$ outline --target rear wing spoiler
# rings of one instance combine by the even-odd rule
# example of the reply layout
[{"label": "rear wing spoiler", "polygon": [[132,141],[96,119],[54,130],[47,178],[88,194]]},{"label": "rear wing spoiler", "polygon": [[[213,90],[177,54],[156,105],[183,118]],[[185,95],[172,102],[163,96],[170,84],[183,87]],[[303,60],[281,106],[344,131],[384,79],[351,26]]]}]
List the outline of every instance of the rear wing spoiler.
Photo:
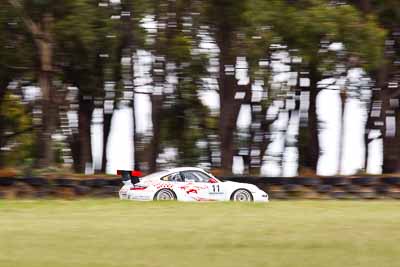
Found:
[{"label": "rear wing spoiler", "polygon": [[130,182],[133,184],[135,184],[139,182],[139,177],[143,175],[142,174],[140,171],[134,170],[117,170],[117,175],[121,175],[122,180],[124,184],[128,182]]}]

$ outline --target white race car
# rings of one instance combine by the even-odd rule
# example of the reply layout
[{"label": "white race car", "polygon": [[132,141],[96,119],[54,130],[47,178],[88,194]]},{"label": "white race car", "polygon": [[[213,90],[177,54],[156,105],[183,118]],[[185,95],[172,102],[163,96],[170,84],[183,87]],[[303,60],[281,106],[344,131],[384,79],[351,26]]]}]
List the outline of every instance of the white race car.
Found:
[{"label": "white race car", "polygon": [[221,181],[209,173],[199,168],[187,167],[176,168],[158,172],[136,179],[137,173],[129,171],[118,171],[122,176],[124,185],[119,192],[120,199],[141,200],[168,200],[191,201],[236,201],[247,202],[251,201],[258,202],[268,202],[268,194],[252,184],[227,181]]}]

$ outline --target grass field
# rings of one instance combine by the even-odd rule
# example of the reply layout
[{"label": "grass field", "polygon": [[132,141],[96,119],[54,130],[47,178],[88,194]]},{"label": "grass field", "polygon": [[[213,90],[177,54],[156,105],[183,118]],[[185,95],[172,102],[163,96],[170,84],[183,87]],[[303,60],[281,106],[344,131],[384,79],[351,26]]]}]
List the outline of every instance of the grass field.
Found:
[{"label": "grass field", "polygon": [[205,267],[218,266],[319,267],[333,266],[394,267],[400,266],[400,202],[388,201],[342,201],[305,201],[271,202],[267,204],[219,203],[180,203],[174,202],[162,203],[158,202],[144,203],[114,200],[86,200],[72,201],[50,200],[29,201],[0,201],[0,267],[25,267],[104,266],[160,266],[167,267],[178,266]]}]

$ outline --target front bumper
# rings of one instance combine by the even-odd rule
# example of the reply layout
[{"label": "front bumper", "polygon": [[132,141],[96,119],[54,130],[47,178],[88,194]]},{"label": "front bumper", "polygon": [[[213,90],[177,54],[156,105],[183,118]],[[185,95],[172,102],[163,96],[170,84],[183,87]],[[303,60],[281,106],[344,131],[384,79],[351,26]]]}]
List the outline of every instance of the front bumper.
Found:
[{"label": "front bumper", "polygon": [[253,193],[253,198],[254,202],[269,202],[269,197],[267,193],[263,191],[258,191],[260,192]]}]

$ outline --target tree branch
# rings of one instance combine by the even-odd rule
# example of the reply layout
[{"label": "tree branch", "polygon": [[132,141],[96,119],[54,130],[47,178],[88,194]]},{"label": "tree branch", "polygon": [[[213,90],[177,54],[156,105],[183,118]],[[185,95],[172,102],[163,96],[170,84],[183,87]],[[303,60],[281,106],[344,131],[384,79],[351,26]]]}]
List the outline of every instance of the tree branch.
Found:
[{"label": "tree branch", "polygon": [[33,131],[34,129],[33,127],[29,127],[29,128],[24,129],[20,131],[14,132],[10,134],[5,135],[4,137],[6,142],[7,142],[9,138],[10,139],[19,135],[29,132]]},{"label": "tree branch", "polygon": [[23,10],[23,7],[20,1],[18,0],[8,0],[9,4],[19,11],[20,12],[21,12],[23,22],[28,29],[33,35],[37,35],[41,34],[41,32],[40,28],[32,19],[27,16]]}]

